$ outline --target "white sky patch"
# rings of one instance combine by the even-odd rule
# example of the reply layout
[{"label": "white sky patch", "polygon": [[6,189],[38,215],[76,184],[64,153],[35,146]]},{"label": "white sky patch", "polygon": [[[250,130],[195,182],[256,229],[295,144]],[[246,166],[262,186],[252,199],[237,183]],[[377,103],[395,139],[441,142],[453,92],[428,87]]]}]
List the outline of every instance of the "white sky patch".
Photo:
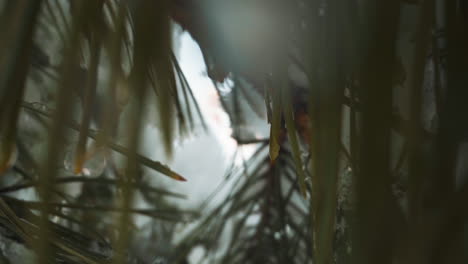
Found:
[{"label": "white sky patch", "polygon": [[[178,60],[183,71],[190,85],[209,128],[217,139],[221,144],[226,155],[231,158],[237,147],[237,143],[231,136],[232,130],[230,127],[230,122],[229,117],[225,112],[220,104],[219,97],[212,82],[207,76],[207,69],[200,49],[198,45],[187,32],[183,32],[180,37]],[[242,146],[242,157],[239,156],[236,160],[236,164],[239,165],[242,163],[242,159],[248,159],[254,152],[256,146]],[[232,87],[233,83],[231,80],[227,79],[225,84],[220,87]]]},{"label": "white sky patch", "polygon": [[[146,174],[153,186],[166,188],[171,191],[177,192],[187,196],[186,200],[172,200],[180,207],[186,209],[197,209],[224,179],[227,168],[231,166],[232,158],[238,146],[236,142],[231,136],[230,119],[221,106],[216,89],[206,73],[206,66],[198,44],[194,41],[188,33],[184,32],[179,36],[178,51],[176,55],[181,68],[191,88],[199,106],[209,131],[204,131],[199,123],[195,129],[194,135],[187,138],[182,138],[175,144],[172,158],[166,157],[161,142],[161,132],[158,127],[150,124],[144,128],[142,144],[140,151],[143,155],[166,164],[173,170],[187,178],[188,182],[177,182],[162,175],[156,175],[154,171],[144,168]],[[252,155],[257,146],[244,146],[234,162],[239,166]],[[230,189],[229,184],[209,203],[208,208],[221,202]],[[139,208],[151,208],[143,199],[138,198],[135,206]],[[135,220],[138,226],[144,225],[150,219],[136,216]]]},{"label": "white sky patch", "polygon": [[188,81],[198,103],[209,128],[221,143],[226,153],[229,154],[233,153],[237,145],[235,141],[230,137],[231,131],[229,118],[220,105],[219,99],[212,81],[207,77],[206,73],[207,71],[202,54],[199,47],[186,31],[180,37],[180,48],[178,58],[181,67]]},{"label": "white sky patch", "polygon": [[[231,131],[229,118],[222,108],[212,81],[206,75],[206,67],[200,49],[188,33],[182,33],[179,37],[177,57],[181,68],[192,90],[208,127],[208,131],[203,130],[200,124],[196,124],[195,130],[192,135],[185,138],[179,138],[174,146],[172,158],[167,157],[162,146],[160,129],[151,123],[144,127],[142,145],[140,150],[143,155],[166,164],[172,169],[186,178],[188,182],[178,182],[156,173],[150,169],[144,168],[145,173],[153,186],[166,188],[171,191],[177,192],[187,196],[186,200],[176,200],[178,206],[188,209],[196,209],[209,196],[223,179],[226,170],[237,147],[237,143],[231,137]],[[151,207],[139,198],[136,206],[141,207]],[[136,218],[138,225],[143,225],[149,219]]]}]

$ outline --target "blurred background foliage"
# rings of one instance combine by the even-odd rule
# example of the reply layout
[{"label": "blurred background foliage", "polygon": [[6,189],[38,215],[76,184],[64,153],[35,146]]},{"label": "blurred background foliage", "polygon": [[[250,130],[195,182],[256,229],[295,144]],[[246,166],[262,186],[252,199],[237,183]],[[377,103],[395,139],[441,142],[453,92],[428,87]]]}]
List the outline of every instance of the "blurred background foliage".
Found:
[{"label": "blurred background foliage", "polygon": [[[267,0],[95,0],[1,0],[0,88],[0,263],[355,263],[468,263],[468,245],[466,203],[468,196],[467,174],[468,104],[468,4],[463,0]],[[184,207],[191,193],[176,193],[170,185],[156,186],[147,174],[190,184],[190,175],[182,175],[160,162],[141,154],[142,146],[150,144],[142,137],[146,124],[154,124],[161,133],[153,148],[162,150],[168,158],[174,155],[174,142],[190,135],[200,126],[208,130],[197,100],[176,56],[179,30],[187,31],[200,47],[209,77],[230,120],[233,138],[239,147],[221,183],[200,206]],[[152,218],[145,226],[135,224],[137,215]],[[243,145],[255,148],[254,153],[244,160]],[[150,206],[142,208],[135,205],[139,196]],[[195,262],[193,251],[203,252]],[[264,132],[263,124],[269,124],[269,131]]]}]

